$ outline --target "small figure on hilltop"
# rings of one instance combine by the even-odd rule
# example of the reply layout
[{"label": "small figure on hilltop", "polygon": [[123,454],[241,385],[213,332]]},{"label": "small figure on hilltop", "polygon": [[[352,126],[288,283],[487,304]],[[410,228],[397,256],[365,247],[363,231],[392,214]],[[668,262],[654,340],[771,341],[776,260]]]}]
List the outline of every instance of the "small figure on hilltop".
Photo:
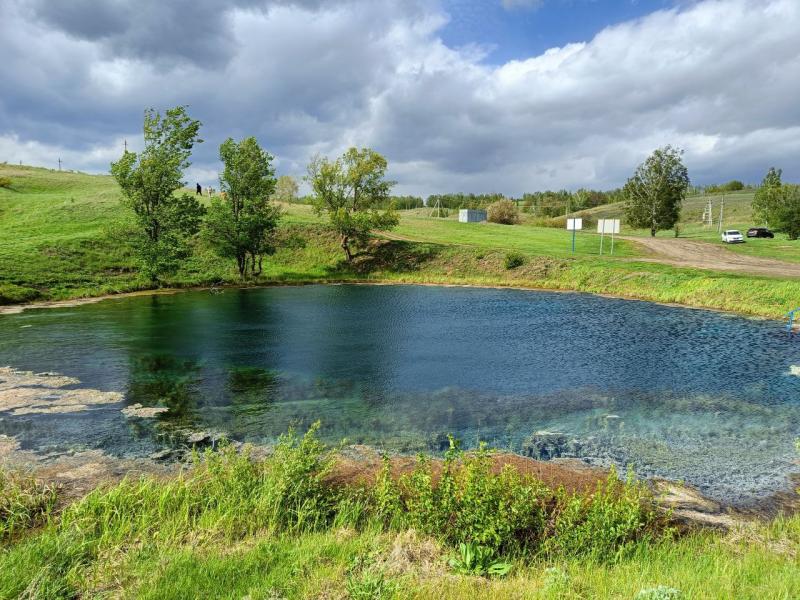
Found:
[{"label": "small figure on hilltop", "polygon": [[200,184],[198,182],[196,185],[196,195],[202,195],[202,188]]}]

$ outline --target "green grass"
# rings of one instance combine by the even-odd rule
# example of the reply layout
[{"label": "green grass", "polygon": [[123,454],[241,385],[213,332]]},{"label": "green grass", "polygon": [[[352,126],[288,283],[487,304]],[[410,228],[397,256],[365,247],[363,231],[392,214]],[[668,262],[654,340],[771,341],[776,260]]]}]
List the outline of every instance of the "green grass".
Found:
[{"label": "green grass", "polygon": [[[391,233],[409,239],[434,243],[463,245],[472,247],[520,251],[528,254],[561,257],[572,256],[572,234],[566,230],[544,227],[535,227],[524,223],[512,226],[492,223],[461,223],[453,219],[439,219],[422,216],[402,214],[401,225]],[[599,255],[600,237],[590,232],[578,232],[576,236],[576,256],[590,256]],[[634,245],[616,239],[614,249],[614,257],[629,257],[638,255]],[[610,252],[610,238],[604,241],[605,252]]]},{"label": "green grass", "polygon": [[[777,233],[774,239],[747,239],[746,244],[724,244],[718,231],[718,220],[722,194],[716,194],[708,196],[690,196],[684,202],[681,216],[680,238],[705,241],[724,247],[731,251],[747,255],[793,262],[800,262],[800,241],[790,241],[785,234]],[[725,193],[724,229],[738,229],[744,234],[749,228],[762,225],[752,217],[753,190]],[[594,218],[621,218],[623,211],[622,203],[617,203],[583,211],[579,214]],[[714,223],[711,227],[702,224],[702,216],[709,198],[712,198]],[[624,231],[627,235],[648,236],[650,232],[643,230]],[[658,232],[658,237],[674,237],[674,231]]]},{"label": "green grass", "polygon": [[[387,469],[372,483],[330,477],[339,450],[322,445],[312,431],[304,436],[286,435],[271,457],[257,460],[229,448],[199,455],[191,468],[170,477],[132,479],[99,488],[41,522],[31,523],[0,543],[0,598],[120,597],[125,598],[431,598],[632,598],[642,590],[665,586],[680,590],[685,598],[795,598],[800,592],[800,516],[744,526],[730,534],[701,531],[677,537],[665,518],[653,510],[652,497],[640,483],[618,481],[614,475],[593,491],[573,493],[553,489],[508,467],[499,473],[488,468],[489,452],[466,456],[452,450],[438,478],[432,477],[430,459],[422,457],[414,471],[398,478]],[[481,544],[491,556],[513,568],[507,578],[460,575],[452,560],[460,544]]]},{"label": "green grass", "polygon": [[[367,281],[502,286],[583,291],[638,299],[685,304],[778,318],[800,301],[800,280],[745,276],[638,262],[637,246],[618,240],[614,256],[598,256],[600,238],[589,231],[578,234],[575,255],[571,252],[571,234],[559,229],[533,226],[530,221],[516,226],[458,223],[455,218],[431,219],[426,210],[401,211],[401,225],[350,265],[345,263],[336,238],[306,204],[285,205],[278,252],[265,260],[264,275],[248,284]],[[0,304],[76,298],[150,289],[153,285],[138,274],[126,234],[131,220],[111,177],[0,165],[0,175],[12,179],[11,187],[0,190]],[[163,280],[164,287],[184,287],[239,283],[233,261],[222,260],[198,240],[194,254],[179,272]],[[799,261],[793,246],[781,239],[752,241],[732,249]],[[512,268],[505,267],[509,256],[521,255],[523,264]],[[704,235],[714,242],[713,237],[686,226],[686,235]],[[594,211],[619,210],[614,205]],[[744,195],[739,208],[748,204]]]}]

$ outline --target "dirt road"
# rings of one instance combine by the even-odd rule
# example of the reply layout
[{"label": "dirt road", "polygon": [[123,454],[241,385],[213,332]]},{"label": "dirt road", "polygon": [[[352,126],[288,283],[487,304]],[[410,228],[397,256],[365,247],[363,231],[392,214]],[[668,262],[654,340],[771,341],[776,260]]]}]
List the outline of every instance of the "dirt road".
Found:
[{"label": "dirt road", "polygon": [[718,245],[707,242],[670,238],[660,238],[620,236],[621,238],[639,244],[649,250],[654,254],[635,261],[654,262],[678,266],[736,272],[746,274],[782,277],[800,277],[800,263],[791,263],[773,259],[755,257],[736,253]]}]

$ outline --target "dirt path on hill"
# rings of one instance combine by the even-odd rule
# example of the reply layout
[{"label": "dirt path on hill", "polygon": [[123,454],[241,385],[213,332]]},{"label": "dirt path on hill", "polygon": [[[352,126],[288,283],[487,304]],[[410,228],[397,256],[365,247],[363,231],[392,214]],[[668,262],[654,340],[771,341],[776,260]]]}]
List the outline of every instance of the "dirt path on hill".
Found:
[{"label": "dirt path on hill", "polygon": [[776,277],[800,277],[800,263],[792,263],[740,254],[708,242],[669,238],[619,236],[620,238],[640,245],[654,254],[642,258],[630,259],[639,262],[655,262],[677,266],[735,272],[743,274],[771,276]]},{"label": "dirt path on hill", "polygon": [[[627,259],[636,262],[651,262],[683,267],[690,267],[754,275],[780,277],[800,277],[800,264],[736,253],[721,246],[709,242],[683,239],[622,236],[617,237],[636,244],[650,252],[645,256]],[[425,240],[395,233],[381,232],[382,237],[390,240],[416,242]]]}]

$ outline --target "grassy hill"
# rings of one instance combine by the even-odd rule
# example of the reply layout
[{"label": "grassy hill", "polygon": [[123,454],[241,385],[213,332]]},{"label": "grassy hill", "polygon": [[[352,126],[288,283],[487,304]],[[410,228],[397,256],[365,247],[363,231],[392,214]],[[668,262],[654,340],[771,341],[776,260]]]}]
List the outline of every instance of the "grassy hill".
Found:
[{"label": "grassy hill", "polygon": [[[755,192],[751,190],[736,192],[724,194],[724,222],[726,228],[753,226],[751,205]],[[709,199],[712,201],[712,209],[714,220],[714,231],[716,231],[716,226],[723,194],[687,196],[683,204],[680,223],[682,230],[696,226],[702,228],[702,217]],[[623,211],[623,203],[613,203],[582,211],[577,214],[600,218],[621,218]]]},{"label": "grassy hill", "polygon": [[[562,229],[534,226],[529,222],[514,226],[457,223],[454,219],[434,219],[424,211],[404,211],[399,228],[372,242],[372,247],[349,264],[344,261],[335,236],[307,205],[284,205],[279,251],[266,261],[263,275],[247,284],[367,281],[508,286],[580,291],[738,311],[746,313],[778,317],[800,301],[800,282],[697,270],[637,261],[642,254],[635,244],[617,241],[614,256],[598,256],[599,238],[588,230],[577,235],[576,254],[571,253],[571,235]],[[130,212],[123,206],[117,184],[108,176],[55,171],[40,168],[0,165],[0,175],[12,179],[10,188],[0,188],[0,304],[75,298],[150,289],[153,285],[138,274],[130,244]],[[233,261],[222,260],[198,239],[193,254],[180,271],[161,282],[164,287],[177,287],[240,284]],[[515,268],[505,268],[509,253],[521,254],[523,264]],[[777,239],[771,246],[761,239],[757,247],[773,252],[786,244]],[[612,205],[593,211],[593,215],[620,209]],[[784,251],[795,256],[793,245]],[[746,244],[748,252],[757,244]],[[738,210],[732,202],[731,215]]]}]

